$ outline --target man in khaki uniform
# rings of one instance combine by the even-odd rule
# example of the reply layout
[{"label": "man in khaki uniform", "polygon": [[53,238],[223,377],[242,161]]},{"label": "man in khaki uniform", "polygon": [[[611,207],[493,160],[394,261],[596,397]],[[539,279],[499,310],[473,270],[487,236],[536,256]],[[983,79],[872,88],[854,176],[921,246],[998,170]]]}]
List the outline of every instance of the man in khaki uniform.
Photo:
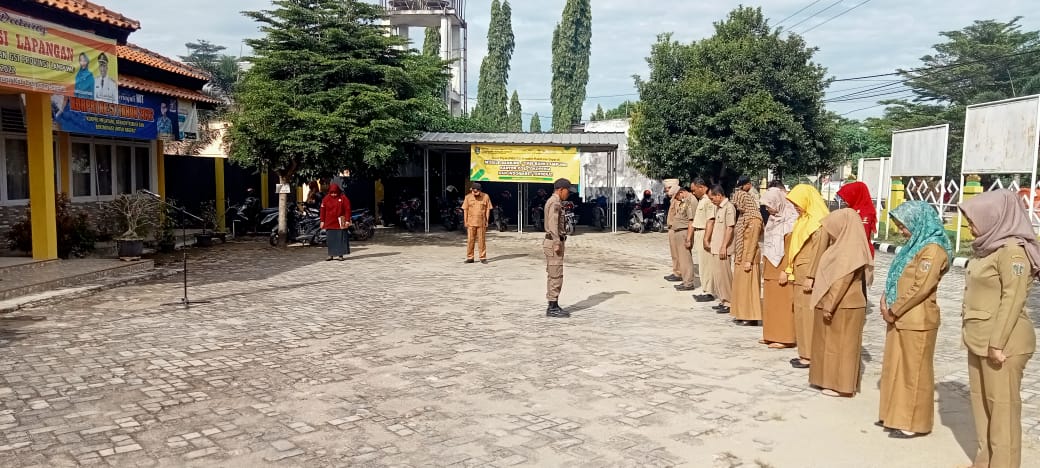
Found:
[{"label": "man in khaki uniform", "polygon": [[676,197],[678,206],[673,219],[674,223],[669,233],[670,241],[678,244],[677,258],[682,279],[682,283],[674,287],[679,291],[692,291],[696,289],[695,264],[692,257],[693,235],[692,225],[696,210],[697,199],[685,188],[680,188]]},{"label": "man in khaki uniform", "polygon": [[682,278],[680,269],[678,256],[681,245],[673,242],[671,237],[675,214],[679,204],[675,198],[678,193],[679,179],[666,179],[663,181],[665,189],[665,196],[671,198],[666,218],[666,227],[669,234],[668,238],[670,254],[672,262],[672,273],[664,278],[666,281],[675,282],[681,282]]},{"label": "man in khaki uniform", "polygon": [[713,267],[714,289],[720,304],[713,308],[720,314],[728,314],[730,310],[730,302],[732,298],[732,250],[736,220],[736,208],[724,194],[724,189],[717,185],[708,192],[712,202],[717,207],[715,220],[709,242],[714,263]]},{"label": "man in khaki uniform", "polygon": [[692,224],[693,236],[693,249],[695,253],[693,257],[697,264],[697,273],[701,284],[699,290],[694,292],[694,297],[697,302],[709,302],[714,300],[714,279],[712,275],[713,258],[705,239],[708,227],[714,221],[716,208],[708,195],[708,187],[704,180],[698,177],[691,184],[691,191],[696,200],[696,209]]},{"label": "man in khaki uniform", "polygon": [[480,262],[487,265],[486,237],[489,215],[492,209],[492,204],[489,196],[483,193],[481,183],[472,183],[471,193],[466,195],[463,204],[465,226],[467,230],[467,257],[464,263],[474,263],[474,250],[475,244],[479,244]]},{"label": "man in khaki uniform", "polygon": [[545,226],[545,238],[543,242],[543,252],[546,258],[547,286],[547,295],[548,307],[545,314],[549,317],[560,318],[570,318],[570,313],[562,309],[558,303],[558,298],[562,289],[566,235],[565,220],[562,207],[562,200],[569,198],[571,185],[568,179],[562,178],[554,181],[554,192],[544,206]]}]

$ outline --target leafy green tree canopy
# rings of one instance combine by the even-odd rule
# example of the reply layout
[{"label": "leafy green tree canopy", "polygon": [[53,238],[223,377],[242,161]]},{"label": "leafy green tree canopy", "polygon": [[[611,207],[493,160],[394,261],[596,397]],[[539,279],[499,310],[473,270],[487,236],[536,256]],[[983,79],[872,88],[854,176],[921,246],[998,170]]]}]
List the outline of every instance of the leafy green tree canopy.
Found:
[{"label": "leafy green tree canopy", "polygon": [[562,15],[561,21],[554,30],[552,42],[552,65],[551,102],[553,107],[552,124],[553,132],[567,132],[571,125],[579,122],[582,116],[582,109],[586,96],[586,89],[589,79],[592,27],[591,0],[567,0]]},{"label": "leafy green tree canopy", "polygon": [[731,12],[725,20],[715,23],[715,36],[688,45],[674,41],[669,34],[660,36],[649,57],[650,75],[648,79],[635,78],[641,101],[632,117],[630,149],[634,164],[651,177],[683,177],[700,174],[719,181],[732,179],[741,173],[760,172],[767,169],[780,173],[814,174],[841,163],[835,147],[836,123],[824,109],[822,100],[827,82],[825,69],[811,61],[816,49],[807,46],[799,35],[782,35],[770,26],[759,8],[741,7]]},{"label": "leafy green tree canopy", "polygon": [[441,42],[440,27],[435,27],[433,28],[426,28],[423,46],[423,53],[429,56],[440,57],[441,47]]},{"label": "leafy green tree canopy", "polygon": [[509,123],[507,130],[510,132],[518,133],[523,131],[523,126],[522,107],[518,96],[518,92],[514,90],[510,100]]},{"label": "leafy green tree canopy", "polygon": [[540,123],[540,118],[537,112],[533,114],[530,120],[529,127],[529,132],[534,133],[538,133],[542,132],[541,121]]},{"label": "leafy green tree canopy", "polygon": [[481,63],[476,104],[473,111],[475,117],[494,124],[497,131],[505,131],[510,127],[509,100],[507,86],[511,59],[515,46],[515,40],[511,24],[511,9],[508,0],[501,4],[498,0],[491,0],[491,16],[488,33],[488,53]]}]

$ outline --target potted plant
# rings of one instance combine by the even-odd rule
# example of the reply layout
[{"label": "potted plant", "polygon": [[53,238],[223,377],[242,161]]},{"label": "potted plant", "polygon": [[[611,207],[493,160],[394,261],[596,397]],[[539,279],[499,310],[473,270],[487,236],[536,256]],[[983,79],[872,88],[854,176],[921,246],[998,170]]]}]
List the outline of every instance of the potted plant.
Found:
[{"label": "potted plant", "polygon": [[116,237],[118,257],[123,260],[139,260],[143,254],[144,248],[144,235],[157,224],[157,212],[155,206],[156,202],[151,198],[136,194],[125,194],[118,196],[108,205],[112,215],[116,218],[125,230],[122,234]]},{"label": "potted plant", "polygon": [[176,239],[174,231],[176,225],[175,220],[177,215],[170,206],[175,205],[175,201],[171,199],[167,199],[165,203],[156,203],[156,215],[157,219],[156,228],[153,232],[156,245],[158,251],[164,253],[172,253],[176,248]]},{"label": "potted plant", "polygon": [[214,231],[218,225],[217,215],[214,201],[210,201],[202,204],[200,213],[203,224],[201,233],[195,234],[196,246],[203,247],[207,247],[212,246],[214,236]]}]

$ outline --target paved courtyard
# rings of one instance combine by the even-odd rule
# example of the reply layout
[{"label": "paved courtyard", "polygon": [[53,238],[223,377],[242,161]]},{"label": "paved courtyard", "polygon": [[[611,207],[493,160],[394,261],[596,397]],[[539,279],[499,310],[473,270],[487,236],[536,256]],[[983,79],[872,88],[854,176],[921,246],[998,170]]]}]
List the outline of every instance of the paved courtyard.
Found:
[{"label": "paved courtyard", "polygon": [[[964,270],[954,269],[943,282],[940,302],[945,314],[936,358],[938,415],[932,436],[908,441],[891,440],[875,426],[884,325],[871,310],[865,335],[863,393],[851,400],[827,398],[807,387],[806,372],[787,365],[794,352],[759,346],[760,328],[737,327],[662,281],[668,261],[663,234],[582,234],[570,242],[562,303],[575,314],[569,321],[544,318],[544,269],[537,235],[492,234],[489,265],[463,265],[463,239],[455,235],[404,235],[381,229],[375,242],[358,245],[347,262],[324,262],[322,249],[273,250],[260,243],[236,243],[193,254],[190,298],[212,302],[187,309],[161,305],[181,298],[178,279],[111,290],[90,298],[0,316],[0,466],[58,467],[83,465],[229,467],[296,466],[658,466],[786,468],[819,467],[952,467],[968,463],[974,435],[967,395],[966,352],[959,340],[959,306]],[[1025,383],[1025,467],[1040,458],[1040,362],[1032,361]],[[879,297],[890,256],[880,254],[873,296]]]}]

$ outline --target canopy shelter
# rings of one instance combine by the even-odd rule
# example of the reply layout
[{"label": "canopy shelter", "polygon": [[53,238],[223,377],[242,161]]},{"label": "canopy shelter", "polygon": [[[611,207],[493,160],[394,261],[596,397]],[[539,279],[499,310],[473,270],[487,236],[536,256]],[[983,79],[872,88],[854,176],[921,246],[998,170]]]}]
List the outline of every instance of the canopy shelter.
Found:
[{"label": "canopy shelter", "polygon": [[[423,170],[425,229],[429,233],[430,225],[430,152],[441,153],[441,195],[444,196],[447,185],[445,165],[448,157],[471,157],[474,146],[552,147],[575,148],[578,153],[592,153],[601,155],[602,163],[606,165],[610,174],[615,175],[609,179],[609,190],[611,194],[611,206],[608,215],[612,228],[616,233],[617,219],[617,150],[626,140],[625,133],[425,133],[414,143],[422,150]],[[526,197],[522,193],[527,184],[518,181],[517,210],[518,232],[523,232]],[[572,180],[577,185],[585,182],[580,180]]]}]

